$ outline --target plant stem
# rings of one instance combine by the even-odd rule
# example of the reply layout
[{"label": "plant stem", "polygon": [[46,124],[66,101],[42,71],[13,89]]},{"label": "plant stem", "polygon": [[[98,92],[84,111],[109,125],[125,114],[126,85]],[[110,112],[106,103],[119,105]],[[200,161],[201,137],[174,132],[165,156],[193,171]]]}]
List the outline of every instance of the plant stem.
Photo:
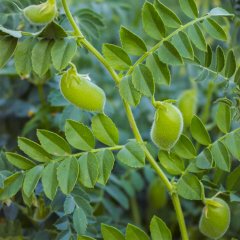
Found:
[{"label": "plant stem", "polygon": [[189,238],[188,239],[188,234],[185,222],[183,213],[180,202],[179,198],[177,193],[174,192],[171,197],[172,199],[173,204],[174,206],[178,221],[180,230],[181,231],[181,235],[183,240],[188,240]]},{"label": "plant stem", "polygon": [[[107,150],[114,151],[122,149],[124,146],[125,145],[118,145],[113,147],[109,147],[103,148],[93,149],[87,152],[96,153],[98,153],[96,152]],[[85,152],[82,152],[78,153],[71,155],[77,157],[82,155],[86,153]]]},{"label": "plant stem", "polygon": [[[146,155],[146,157],[151,165],[162,180],[166,186],[171,195],[173,204],[175,209],[182,237],[182,240],[189,240],[188,236],[184,218],[180,202],[177,193],[173,192],[173,186],[166,176],[145,145],[138,128],[134,117],[131,108],[128,103],[123,100],[123,102],[129,122],[134,135],[137,141],[142,144]],[[79,42],[99,60],[107,69],[117,85],[118,85],[121,80],[117,73],[115,71],[108,63],[100,53],[85,39],[73,18],[73,17],[66,2],[66,0],[62,0],[63,7],[66,15],[75,32],[75,36],[79,38]],[[205,17],[200,20],[206,19]]]},{"label": "plant stem", "polygon": [[41,84],[37,85],[39,99],[41,103],[42,107],[43,106],[46,104],[45,99],[43,86],[44,85]]},{"label": "plant stem", "polygon": [[111,75],[117,85],[119,84],[121,79],[120,78],[116,72],[114,70],[103,57],[94,46],[85,39],[81,39],[81,38],[79,39],[81,44],[92,53],[94,53],[95,57],[102,63]]},{"label": "plant stem", "polygon": [[130,201],[132,213],[133,220],[136,225],[141,226],[141,218],[139,210],[139,206],[136,198],[135,196],[133,197],[131,197]]}]

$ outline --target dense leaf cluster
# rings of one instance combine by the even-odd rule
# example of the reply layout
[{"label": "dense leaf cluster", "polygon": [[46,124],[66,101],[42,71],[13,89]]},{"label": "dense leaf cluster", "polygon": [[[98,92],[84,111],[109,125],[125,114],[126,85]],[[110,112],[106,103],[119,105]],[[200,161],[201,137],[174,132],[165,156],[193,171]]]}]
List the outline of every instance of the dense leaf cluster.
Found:
[{"label": "dense leaf cluster", "polygon": [[[152,3],[147,0],[143,5],[141,13],[142,26],[145,33],[141,35],[130,30],[130,27],[121,26],[118,40],[121,44],[105,43],[102,47],[103,56],[78,32],[70,30],[66,23],[66,17],[61,12],[59,19],[39,28],[36,32],[9,29],[0,25],[0,68],[6,67],[13,59],[15,70],[18,75],[39,87],[45,84],[57,74],[62,75],[73,63],[78,53],[77,47],[85,47],[96,56],[113,77],[127,111],[127,116],[136,138],[124,137],[118,121],[109,117],[111,112],[88,114],[81,112],[88,119],[87,124],[84,118],[72,119],[70,114],[66,113],[61,133],[47,128],[36,130],[37,142],[25,137],[18,137],[18,148],[20,152],[4,152],[1,159],[0,184],[0,200],[7,205],[17,196],[29,210],[34,206],[37,210],[32,215],[33,221],[43,222],[55,213],[57,234],[50,231],[49,236],[55,236],[59,239],[99,239],[101,235],[105,240],[138,239],[149,239],[148,235],[136,225],[140,225],[135,214],[135,225],[121,222],[121,216],[130,209],[136,214],[135,205],[137,194],[143,190],[146,182],[152,184],[157,174],[162,178],[161,184],[165,184],[171,196],[178,196],[187,200],[201,200],[204,204],[206,199],[219,194],[232,203],[239,203],[239,189],[240,169],[237,163],[240,159],[240,132],[239,123],[234,118],[239,116],[240,68],[238,64],[238,55],[222,41],[229,41],[230,21],[234,15],[218,6],[200,16],[198,7],[194,0],[179,0],[181,14],[177,14],[160,0],[156,0]],[[143,141],[136,133],[138,129],[132,119],[131,106],[135,108],[147,99],[154,108],[158,105],[159,95],[158,91],[170,86],[175,77],[173,68],[180,69],[185,66],[194,73],[189,73],[193,87],[200,93],[202,84],[208,84],[206,105],[200,115],[197,111],[191,117],[190,126],[185,126],[184,132],[171,150],[156,149],[153,145]],[[95,37],[104,26],[102,16],[87,8],[83,8],[75,13],[79,20],[80,30],[89,37]],[[151,217],[150,228],[145,224],[153,240],[162,239],[167,240],[178,234],[173,225],[169,227],[157,216]],[[68,105],[59,93],[58,87],[54,86],[56,93],[48,98],[53,107],[63,107]],[[209,122],[211,105],[215,89],[225,92],[217,97],[214,106],[214,121]],[[149,186],[148,198],[150,207],[154,194]],[[163,187],[156,199],[161,198],[166,191]],[[155,151],[157,160],[151,163]],[[146,129],[149,136],[143,137],[149,140],[150,129]],[[153,168],[146,164],[146,159],[150,162]],[[119,179],[120,171],[126,173]],[[116,206],[120,206],[124,211],[119,210]],[[125,236],[122,230],[126,227]],[[175,102],[171,98],[167,102]],[[107,214],[112,215],[111,221]],[[109,225],[116,225],[118,229]],[[139,168],[143,173],[138,173]]]}]

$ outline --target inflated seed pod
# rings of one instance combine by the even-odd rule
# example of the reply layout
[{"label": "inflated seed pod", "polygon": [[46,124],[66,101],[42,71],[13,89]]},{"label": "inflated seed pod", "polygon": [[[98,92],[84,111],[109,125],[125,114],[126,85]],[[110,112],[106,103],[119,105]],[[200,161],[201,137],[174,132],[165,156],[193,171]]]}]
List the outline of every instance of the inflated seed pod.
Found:
[{"label": "inflated seed pod", "polygon": [[71,67],[69,70],[64,73],[60,81],[60,89],[62,93],[66,100],[73,104],[81,109],[88,111],[103,112],[106,100],[106,97],[104,91],[99,87],[93,83],[91,81],[88,75],[79,75],[75,67]]},{"label": "inflated seed pod", "polygon": [[182,132],[183,128],[183,118],[181,113],[178,108],[173,105],[173,104],[166,102],[162,102],[157,108],[155,114],[154,120],[151,131],[151,138],[155,145],[164,150],[169,150],[175,145],[179,138]]},{"label": "inflated seed pod", "polygon": [[191,89],[184,91],[179,98],[178,103],[179,110],[182,112],[184,123],[184,127],[189,127],[191,123],[191,121],[193,117],[196,112],[197,108],[197,90],[195,89]]},{"label": "inflated seed pod", "polygon": [[148,189],[148,198],[149,204],[152,208],[157,210],[165,206],[167,201],[167,196],[165,188],[163,183],[159,178],[155,178],[151,183]]},{"label": "inflated seed pod", "polygon": [[219,198],[214,198],[212,199],[207,199],[206,201],[206,205],[203,210],[199,224],[199,228],[202,234],[212,239],[218,239],[222,237],[225,234],[229,227],[230,221],[231,216],[229,207],[227,203],[223,200]]},{"label": "inflated seed pod", "polygon": [[23,9],[23,13],[24,15],[28,20],[29,21],[34,24],[46,24],[54,20],[54,19],[57,15],[57,8],[55,0],[47,0],[46,2],[36,5],[31,5]]}]

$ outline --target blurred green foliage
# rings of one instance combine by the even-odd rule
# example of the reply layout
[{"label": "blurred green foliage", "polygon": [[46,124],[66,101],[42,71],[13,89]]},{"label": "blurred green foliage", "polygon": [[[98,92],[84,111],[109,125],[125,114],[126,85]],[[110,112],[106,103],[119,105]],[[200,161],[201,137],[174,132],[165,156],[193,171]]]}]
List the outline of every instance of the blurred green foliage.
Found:
[{"label": "blurred green foliage", "polygon": [[[47,79],[41,79],[31,76],[27,79],[20,79],[15,70],[12,59],[0,72],[0,149],[5,150],[15,150],[17,136],[25,136],[36,140],[36,129],[45,128],[62,134],[63,129],[66,119],[80,120],[89,126],[91,115],[84,113],[67,102],[60,94],[58,83],[60,77],[51,72]],[[179,234],[174,212],[169,198],[162,200],[166,206],[157,208],[148,204],[148,186],[156,177],[150,167],[145,167],[143,171],[126,170],[123,166],[117,165],[108,185],[104,188],[100,186],[94,190],[87,190],[90,200],[93,204],[96,217],[89,226],[88,231],[89,235],[100,237],[100,223],[104,222],[122,229],[130,222],[137,224],[141,223],[147,229],[152,215],[155,214],[164,219],[176,237],[173,239],[179,239]],[[36,193],[36,198],[33,205],[27,207],[27,202],[19,193],[12,201],[0,205],[0,239],[56,239],[70,239],[71,231],[74,232],[69,214],[65,214],[63,205],[65,198],[60,192],[52,203],[43,194],[42,187],[38,186]],[[119,44],[119,29],[121,25],[127,26],[142,36],[148,44],[153,43],[145,34],[141,25],[141,10],[144,0],[69,0],[72,11],[87,38],[101,51],[101,45],[105,42]],[[133,138],[123,109],[121,100],[111,78],[94,57],[81,48],[73,60],[81,74],[89,74],[94,81],[105,90],[108,100],[106,108],[106,113],[111,116],[121,132],[120,142],[125,143],[127,139]],[[177,99],[183,90],[189,88],[192,80],[197,78],[198,72],[193,66],[179,67],[172,69],[172,87],[162,87],[157,89],[156,99],[161,100],[168,98]],[[8,28],[32,32],[37,32],[40,28],[29,24],[11,1],[5,0],[0,0],[0,24]],[[139,107],[133,111],[144,140],[149,140],[150,127],[153,120],[154,109],[148,99],[143,99]],[[199,240],[205,239],[199,232],[197,228],[198,220],[202,207],[201,203],[184,200],[183,207],[189,229],[190,239]],[[228,42],[222,44],[225,49],[232,47],[239,63],[239,45],[240,41],[239,30],[239,20],[237,16],[231,23],[230,37]],[[238,220],[240,216],[240,202],[231,203],[233,217],[230,230],[225,239],[240,235],[240,224]],[[211,0],[197,0],[198,5],[203,13],[216,6],[222,6],[231,12],[235,12],[229,1]],[[199,114],[206,102],[206,93],[208,89],[208,80],[199,84]],[[223,81],[214,92],[213,96],[215,100],[225,96],[226,92],[228,97],[233,100],[233,92],[224,90],[227,84]],[[3,153],[0,156],[0,170],[8,172],[12,170]],[[140,213],[140,222],[134,222],[132,207],[135,203],[134,198],[138,202]],[[164,3],[172,8],[176,14],[180,13],[179,6],[175,4],[176,0],[163,0]],[[23,0],[14,2],[21,8],[40,1],[35,0]],[[67,29],[71,29],[61,10],[58,17],[62,26]],[[87,9],[94,12],[95,20],[94,24],[90,23],[87,17]],[[209,129],[214,120],[215,108],[214,104],[210,113]],[[148,146],[156,157],[156,149],[152,145]],[[236,115],[240,107],[236,106]],[[240,124],[236,120],[235,127]],[[229,86],[235,92],[234,86]],[[83,191],[81,188],[75,191]],[[216,41],[212,47],[216,46]]]}]

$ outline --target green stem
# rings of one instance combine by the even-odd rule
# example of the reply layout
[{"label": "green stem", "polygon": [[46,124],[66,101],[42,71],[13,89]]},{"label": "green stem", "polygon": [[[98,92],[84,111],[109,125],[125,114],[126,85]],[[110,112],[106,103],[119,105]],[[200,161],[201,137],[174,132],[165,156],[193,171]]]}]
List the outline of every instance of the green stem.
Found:
[{"label": "green stem", "polygon": [[132,197],[130,200],[132,215],[134,223],[135,224],[139,226],[141,226],[141,217],[139,209],[139,207],[136,197]]},{"label": "green stem", "polygon": [[[100,148],[98,149],[93,149],[87,152],[95,153],[106,150],[114,151],[122,149],[124,146],[125,145],[117,145],[113,147]],[[81,152],[79,153],[71,155],[77,157],[78,157],[84,154],[85,154],[85,152]]]},{"label": "green stem", "polygon": [[[149,162],[166,186],[171,195],[173,203],[176,213],[182,237],[182,240],[188,240],[187,231],[179,198],[178,197],[177,193],[172,194],[173,189],[172,185],[162,170],[149,151],[146,147],[140,133],[133,115],[131,108],[128,103],[123,100],[124,105],[128,119],[134,135],[137,141],[142,144],[147,158]],[[117,85],[118,85],[121,79],[112,67],[108,63],[100,53],[85,39],[73,18],[71,13],[66,2],[66,0],[62,0],[63,7],[66,15],[75,32],[75,36],[78,37],[78,41],[89,51],[104,65],[111,75]],[[206,19],[205,17],[200,20]]]},{"label": "green stem", "polygon": [[93,45],[92,47],[92,44],[88,42],[85,38],[79,38],[79,43],[83,45],[86,49],[95,55],[95,56],[105,67],[111,75],[117,85],[119,84],[121,79],[120,78],[116,72],[114,70],[103,57]]},{"label": "green stem", "polygon": [[185,222],[183,213],[180,202],[179,198],[177,193],[173,193],[171,197],[172,199],[173,204],[174,206],[178,221],[180,230],[181,230],[181,235],[183,240],[188,240],[189,238],[188,239],[188,234]]},{"label": "green stem", "polygon": [[46,103],[44,93],[43,85],[41,84],[37,85],[39,99],[41,103],[41,104],[43,107]]}]

